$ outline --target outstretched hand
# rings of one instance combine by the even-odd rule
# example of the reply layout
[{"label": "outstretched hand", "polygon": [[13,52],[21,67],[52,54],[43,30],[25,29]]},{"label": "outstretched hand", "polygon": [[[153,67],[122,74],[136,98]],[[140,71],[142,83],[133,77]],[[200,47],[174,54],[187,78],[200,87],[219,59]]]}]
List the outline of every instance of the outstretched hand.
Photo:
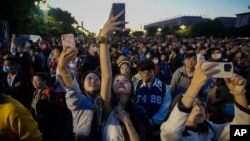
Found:
[{"label": "outstretched hand", "polygon": [[115,16],[113,17],[112,13],[112,9],[111,9],[108,20],[106,22],[101,30],[99,34],[100,37],[108,37],[115,31],[122,31],[122,29],[117,26],[121,25],[129,23],[127,22],[117,21],[120,16],[122,16],[123,13],[124,15],[125,10],[124,10]]},{"label": "outstretched hand", "polygon": [[194,75],[193,76],[192,83],[195,83],[196,86],[201,86],[201,87],[208,81],[206,80],[210,79],[214,74],[219,73],[217,72],[221,70],[214,69],[212,69],[218,65],[219,64],[215,63],[203,64],[205,61],[198,61],[195,67]]}]

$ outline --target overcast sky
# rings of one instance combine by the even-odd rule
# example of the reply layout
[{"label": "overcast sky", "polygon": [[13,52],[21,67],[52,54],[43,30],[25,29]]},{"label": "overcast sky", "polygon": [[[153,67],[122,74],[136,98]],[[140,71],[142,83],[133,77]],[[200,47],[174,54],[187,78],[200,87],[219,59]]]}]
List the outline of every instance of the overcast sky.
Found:
[{"label": "overcast sky", "polygon": [[113,2],[124,2],[126,5],[126,20],[130,23],[125,26],[130,28],[135,30],[139,30],[141,26],[145,25],[145,24],[177,16],[191,15],[198,16],[202,16],[206,18],[225,17],[236,17],[235,14],[247,12],[250,12],[250,9],[248,9],[248,5],[250,5],[250,0],[46,0],[51,6],[56,8],[58,7],[72,14],[73,17],[77,20],[80,25],[82,20],[85,28],[92,32],[98,32],[105,22],[108,17],[111,6]]}]

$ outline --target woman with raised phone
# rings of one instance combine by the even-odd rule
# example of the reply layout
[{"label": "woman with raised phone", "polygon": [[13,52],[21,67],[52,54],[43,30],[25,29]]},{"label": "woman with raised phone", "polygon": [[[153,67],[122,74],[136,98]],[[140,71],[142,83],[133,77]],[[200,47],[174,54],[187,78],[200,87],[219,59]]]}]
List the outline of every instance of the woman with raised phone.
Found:
[{"label": "woman with raised phone", "polygon": [[[132,141],[145,140],[139,132],[144,131],[139,124],[140,122],[136,117],[135,113],[134,94],[133,85],[131,80],[128,76],[124,75],[119,75],[114,78],[114,81],[112,81],[112,76],[109,53],[108,44],[108,38],[114,31],[123,30],[117,27],[120,25],[128,23],[126,22],[117,22],[117,19],[126,11],[122,11],[117,16],[113,16],[111,11],[107,21],[100,32],[96,42],[100,44],[101,74],[101,85],[100,98],[102,106],[97,107],[102,108],[101,113],[98,117],[95,117],[96,114],[94,109],[96,109],[96,98],[89,94],[82,96],[81,91],[77,82],[67,67],[67,64],[77,56],[77,50],[73,47],[64,47],[63,51],[60,56],[58,64],[60,74],[66,87],[66,101],[67,105],[72,112],[73,120],[73,124],[74,132],[79,135],[78,139],[85,140],[96,140],[96,138],[99,134],[101,132],[101,141]],[[94,131],[92,130],[96,130],[97,119],[101,119],[101,131]],[[95,88],[95,92],[99,91]],[[83,85],[83,86],[86,91],[85,85]],[[110,100],[114,98],[114,101]],[[95,96],[98,94],[94,93]]]},{"label": "woman with raised phone", "polygon": [[205,105],[203,101],[199,98],[197,96],[200,90],[207,80],[220,71],[220,70],[214,69],[218,64],[216,63],[212,63],[204,65],[204,62],[198,62],[195,68],[194,76],[190,85],[186,92],[178,97],[173,101],[177,101],[175,105],[167,121],[164,122],[161,126],[161,140],[164,141],[212,141],[219,140],[226,141],[230,140],[230,125],[250,125],[250,109],[245,96],[245,90],[246,80],[239,75],[233,74],[231,78],[224,78],[226,84],[234,98],[235,102],[234,104],[235,108],[235,116],[231,122],[223,124],[216,124],[205,119]]},{"label": "woman with raised phone", "polygon": [[137,141],[141,140],[146,141],[146,132],[141,121],[136,113],[136,109],[135,96],[133,84],[130,76],[122,74],[117,74],[112,78],[111,62],[110,57],[108,43],[108,39],[114,31],[123,30],[117,26],[128,23],[126,22],[116,22],[117,20],[125,11],[123,11],[116,16],[112,16],[112,12],[110,12],[109,18],[100,32],[98,38],[97,36],[97,41],[100,45],[101,79],[102,79],[101,86],[101,90],[100,94],[103,99],[103,114],[105,121],[103,125],[102,136],[102,141]]}]

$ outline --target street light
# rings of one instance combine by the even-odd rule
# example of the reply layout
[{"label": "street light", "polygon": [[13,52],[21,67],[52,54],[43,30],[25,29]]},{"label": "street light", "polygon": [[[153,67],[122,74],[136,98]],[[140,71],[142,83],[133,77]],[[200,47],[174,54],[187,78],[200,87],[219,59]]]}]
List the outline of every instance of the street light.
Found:
[{"label": "street light", "polygon": [[183,31],[186,27],[186,26],[182,24],[180,27]]},{"label": "street light", "polygon": [[158,27],[160,28],[157,28],[157,31],[160,32],[162,31],[162,28]]},{"label": "street light", "polygon": [[186,28],[186,26],[182,24],[180,27],[181,29],[180,33],[181,31],[181,35],[182,37],[184,33],[184,29]]},{"label": "street light", "polygon": [[48,15],[49,5],[46,1],[47,0],[41,0],[38,2],[39,1],[35,1],[35,3],[34,3],[36,7],[38,7],[42,10],[44,23],[47,23],[48,21],[48,17],[47,19]]}]

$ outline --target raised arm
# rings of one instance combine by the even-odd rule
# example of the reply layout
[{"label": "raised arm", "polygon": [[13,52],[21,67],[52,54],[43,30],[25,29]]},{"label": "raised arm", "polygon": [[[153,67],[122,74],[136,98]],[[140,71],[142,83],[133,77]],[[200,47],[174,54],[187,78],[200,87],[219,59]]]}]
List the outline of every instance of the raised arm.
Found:
[{"label": "raised arm", "polygon": [[100,49],[100,57],[101,75],[101,96],[103,100],[104,106],[104,108],[107,116],[109,114],[112,108],[111,99],[111,94],[112,76],[111,64],[108,46],[107,41],[110,36],[114,31],[121,30],[117,26],[122,24],[126,24],[123,22],[116,22],[117,20],[125,11],[124,11],[117,15],[118,16],[113,17],[112,12],[110,12],[109,17],[103,28],[101,30],[99,34],[99,37],[97,37],[97,42],[99,43]]},{"label": "raised arm", "polygon": [[195,69],[194,75],[190,85],[187,90],[183,96],[182,101],[183,105],[187,108],[191,108],[193,105],[193,103],[200,90],[207,81],[211,76],[221,70],[212,69],[219,64],[214,63],[209,64],[203,67],[202,68],[202,63],[205,61],[200,61],[202,62],[197,62]]},{"label": "raised arm", "polygon": [[66,86],[70,86],[72,83],[74,79],[74,78],[69,69],[67,66],[67,64],[75,58],[76,58],[77,54],[77,49],[74,47],[62,47],[64,48],[61,54],[60,53],[60,57],[58,61],[58,66],[59,72],[62,78],[65,85]]}]

